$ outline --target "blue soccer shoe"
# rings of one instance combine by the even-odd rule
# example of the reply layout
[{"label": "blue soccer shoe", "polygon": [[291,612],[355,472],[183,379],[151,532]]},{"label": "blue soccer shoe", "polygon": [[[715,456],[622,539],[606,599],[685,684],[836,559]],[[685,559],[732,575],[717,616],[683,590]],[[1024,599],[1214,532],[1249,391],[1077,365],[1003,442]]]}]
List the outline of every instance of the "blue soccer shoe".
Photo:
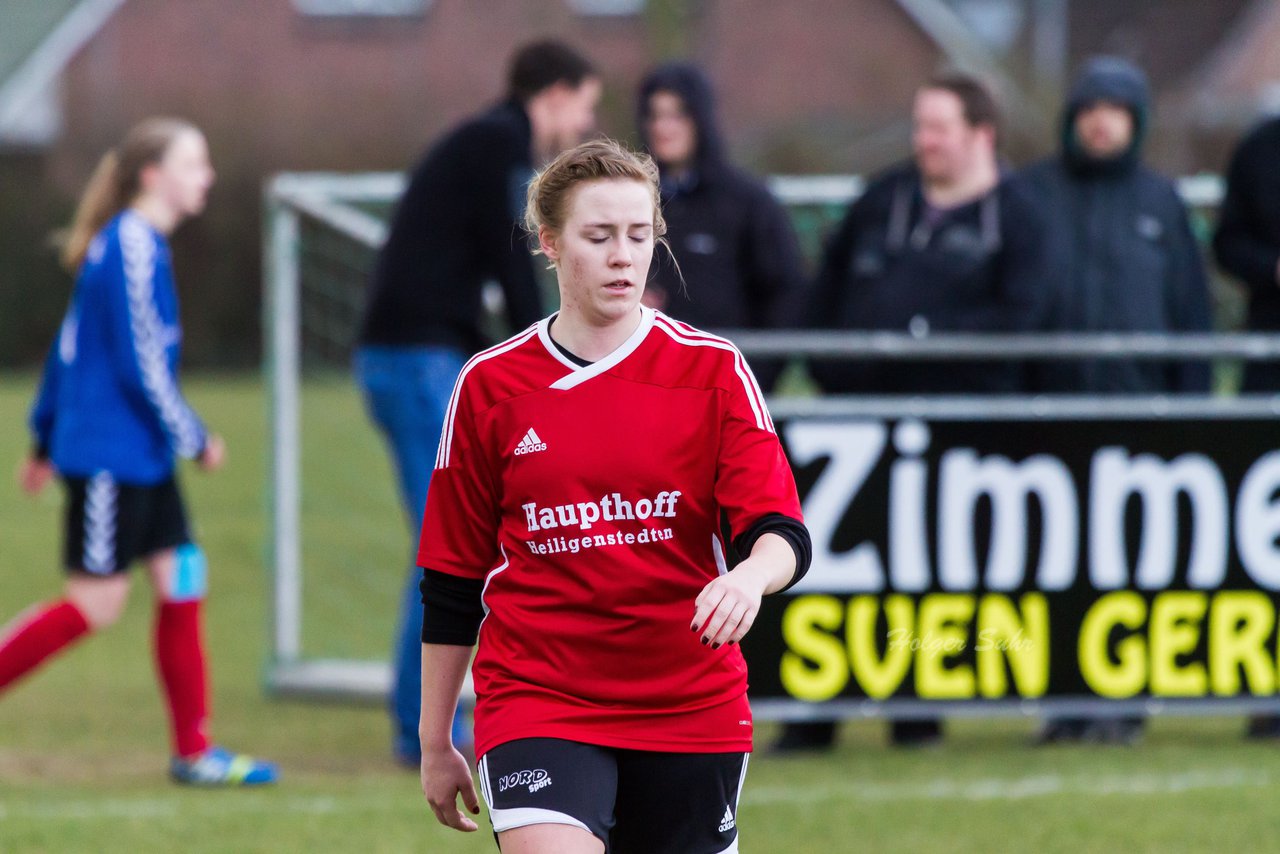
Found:
[{"label": "blue soccer shoe", "polygon": [[186,785],[209,787],[230,787],[263,785],[276,783],[280,775],[275,764],[258,760],[246,755],[233,753],[221,747],[213,746],[189,760],[178,757],[171,758],[170,775],[175,782]]}]

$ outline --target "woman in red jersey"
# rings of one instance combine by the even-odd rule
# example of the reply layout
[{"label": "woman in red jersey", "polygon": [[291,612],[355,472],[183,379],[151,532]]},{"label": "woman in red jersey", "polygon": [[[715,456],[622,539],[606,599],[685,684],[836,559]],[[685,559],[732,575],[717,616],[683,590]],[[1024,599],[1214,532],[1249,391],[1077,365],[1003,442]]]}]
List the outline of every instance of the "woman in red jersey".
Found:
[{"label": "woman in red jersey", "polygon": [[[611,141],[592,141],[560,155],[529,185],[526,223],[558,275],[561,311],[466,363],[450,402],[427,503],[418,560],[424,571],[422,783],[437,820],[462,831],[478,828],[457,806],[458,794],[472,814],[480,809],[466,761],[450,742],[450,720],[473,651],[476,694],[475,733],[481,785],[501,851],[713,854],[737,851],[736,810],[752,733],[745,664],[737,643],[752,626],[763,595],[787,588],[807,570],[810,548],[791,472],[753,375],[734,346],[640,304],[654,248],[664,232],[654,163]],[[742,561],[729,572],[721,532],[722,515]]]}]

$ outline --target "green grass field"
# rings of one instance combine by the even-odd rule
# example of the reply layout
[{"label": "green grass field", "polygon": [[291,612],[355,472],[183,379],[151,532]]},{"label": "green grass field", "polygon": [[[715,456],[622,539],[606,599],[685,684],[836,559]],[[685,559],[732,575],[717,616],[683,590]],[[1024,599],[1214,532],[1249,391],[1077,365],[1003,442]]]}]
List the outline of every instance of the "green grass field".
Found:
[{"label": "green grass field", "polygon": [[[487,831],[464,836],[437,826],[422,801],[415,775],[393,766],[388,755],[388,725],[381,709],[272,700],[262,690],[269,621],[265,560],[265,405],[257,376],[195,379],[188,387],[191,399],[229,442],[230,464],[216,476],[186,472],[185,485],[200,536],[210,558],[212,595],[207,612],[214,690],[214,734],[221,742],[277,759],[284,771],[283,784],[267,791],[204,792],[178,789],[165,780],[166,734],[149,653],[150,595],[141,580],[123,622],[75,649],[0,699],[0,852],[144,851],[239,852],[479,852],[496,850]],[[884,724],[868,720],[845,725],[838,749],[826,755],[782,759],[761,755],[752,762],[739,816],[744,854],[874,851],[1264,851],[1277,849],[1280,748],[1242,741],[1240,719],[1164,719],[1153,722],[1144,744],[1133,748],[1029,748],[1031,721],[957,722],[942,747],[921,751],[892,751],[883,745]],[[314,383],[307,391],[306,503],[308,577],[306,647],[310,653],[375,657],[385,650],[407,553],[404,530],[382,450],[345,383]],[[0,493],[0,623],[58,590],[60,494],[56,488],[34,503],[20,496],[10,474],[29,442],[22,426],[34,379],[27,375],[0,377],[0,462],[6,474]],[[757,730],[763,744],[774,731],[766,724]]]}]

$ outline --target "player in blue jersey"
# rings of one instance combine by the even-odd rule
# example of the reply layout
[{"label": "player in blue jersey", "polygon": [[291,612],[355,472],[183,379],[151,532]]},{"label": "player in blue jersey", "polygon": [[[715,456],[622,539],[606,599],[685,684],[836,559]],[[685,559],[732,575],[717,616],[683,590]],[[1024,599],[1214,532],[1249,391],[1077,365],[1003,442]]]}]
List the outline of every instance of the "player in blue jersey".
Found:
[{"label": "player in blue jersey", "polygon": [[207,734],[208,682],[201,626],[201,605],[205,591],[205,558],[192,540],[175,474],[175,457],[194,459],[206,472],[220,469],[226,452],[221,438],[208,432],[179,390],[177,375],[181,335],[167,236],[184,220],[201,212],[214,177],[203,133],[189,123],[172,119],[147,119],[132,129],[118,147],[103,157],[80,202],[62,260],[77,276],[69,308],[48,357],[30,421],[36,445],[20,471],[21,488],[35,496],[58,474],[67,489],[64,565],[68,573],[62,598],[29,609],[0,632],[0,692],[87,633],[112,625],[122,612],[130,586],[129,566],[141,560],[157,595],[154,650],[172,730],[171,778],[192,785],[249,785],[275,782],[275,766],[212,745]]}]

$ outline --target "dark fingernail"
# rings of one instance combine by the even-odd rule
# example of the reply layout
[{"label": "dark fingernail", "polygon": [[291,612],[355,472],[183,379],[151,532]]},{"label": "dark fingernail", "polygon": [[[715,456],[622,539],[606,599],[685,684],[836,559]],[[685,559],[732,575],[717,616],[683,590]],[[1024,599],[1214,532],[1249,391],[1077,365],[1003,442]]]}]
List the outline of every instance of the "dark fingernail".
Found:
[{"label": "dark fingernail", "polygon": [[705,645],[709,644],[709,640],[706,636],[701,638],[701,642],[704,646]]},{"label": "dark fingernail", "polygon": [[729,644],[731,646],[736,644],[736,641],[732,640],[728,642],[728,646]]},{"label": "dark fingernail", "polygon": [[721,645],[721,643],[717,642],[712,644],[712,649],[719,649]]},{"label": "dark fingernail", "polygon": [[691,631],[696,633],[698,629],[698,627],[696,623],[695,623],[691,625]]}]

